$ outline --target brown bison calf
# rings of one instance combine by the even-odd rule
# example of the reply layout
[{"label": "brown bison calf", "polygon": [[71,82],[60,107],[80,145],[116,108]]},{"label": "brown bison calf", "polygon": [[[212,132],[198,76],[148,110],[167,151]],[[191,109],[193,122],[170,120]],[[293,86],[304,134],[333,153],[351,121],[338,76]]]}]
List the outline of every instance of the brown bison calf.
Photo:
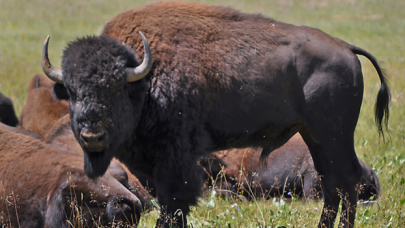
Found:
[{"label": "brown bison calf", "polygon": [[89,178],[84,174],[83,165],[83,159],[78,156],[65,153],[34,138],[9,131],[0,128],[0,222],[1,226],[20,227],[70,227],[70,224],[87,226],[100,225],[110,225],[114,223],[124,223],[137,224],[142,208],[140,200],[114,178],[107,174],[95,180]]}]

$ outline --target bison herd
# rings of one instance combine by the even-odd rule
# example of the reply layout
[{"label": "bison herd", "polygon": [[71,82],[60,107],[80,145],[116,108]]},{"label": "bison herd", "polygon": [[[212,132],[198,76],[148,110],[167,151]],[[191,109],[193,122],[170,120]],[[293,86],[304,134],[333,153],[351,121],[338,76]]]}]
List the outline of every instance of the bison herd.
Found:
[{"label": "bison herd", "polygon": [[106,24],[100,36],[88,36],[69,43],[63,54],[62,71],[53,67],[48,57],[49,36],[45,41],[42,51],[41,62],[45,75],[35,75],[29,83],[26,102],[17,120],[11,100],[0,94],[0,224],[11,227],[132,226],[138,223],[142,212],[157,207],[161,210],[156,227],[187,226],[187,214],[203,191],[203,183],[223,197],[237,197],[243,200],[274,197],[299,197],[304,200],[315,199],[325,200],[319,227],[332,227],[342,200],[340,226],[353,227],[357,200],[378,199],[380,186],[377,175],[370,167],[358,158],[354,150],[353,135],[362,102],[363,80],[360,63],[356,55],[363,55],[373,63],[381,82],[375,108],[375,119],[381,134],[388,120],[389,89],[376,59],[366,51],[312,28],[289,25],[263,16],[246,14],[227,8],[184,2],[161,2],[125,11]]}]

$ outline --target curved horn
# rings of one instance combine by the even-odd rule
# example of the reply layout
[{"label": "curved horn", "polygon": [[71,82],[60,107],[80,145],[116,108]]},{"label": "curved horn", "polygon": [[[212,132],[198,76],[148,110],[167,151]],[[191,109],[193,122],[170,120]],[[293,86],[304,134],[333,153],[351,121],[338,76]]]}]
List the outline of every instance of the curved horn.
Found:
[{"label": "curved horn", "polygon": [[144,58],[142,64],[135,68],[128,68],[126,69],[127,75],[127,81],[129,82],[133,82],[141,79],[147,75],[150,70],[152,66],[152,54],[150,48],[146,39],[140,30],[139,33],[142,39],[144,46]]},{"label": "curved horn", "polygon": [[51,64],[48,58],[48,44],[50,36],[48,35],[44,43],[41,56],[41,65],[44,72],[50,79],[58,83],[63,84],[63,82],[62,71],[54,68]]}]

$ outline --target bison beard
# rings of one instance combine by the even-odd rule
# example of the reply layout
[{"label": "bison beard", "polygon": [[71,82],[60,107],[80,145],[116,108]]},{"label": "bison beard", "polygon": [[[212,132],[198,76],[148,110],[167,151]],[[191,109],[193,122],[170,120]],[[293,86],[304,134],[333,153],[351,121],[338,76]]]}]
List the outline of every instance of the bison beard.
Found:
[{"label": "bison beard", "polygon": [[91,178],[95,178],[104,175],[109,165],[112,158],[108,158],[108,153],[104,152],[96,153],[89,153],[85,151],[84,152],[84,169],[87,176]]},{"label": "bison beard", "polygon": [[[196,163],[199,158],[211,152],[229,148],[262,147],[262,158],[285,143],[297,132],[301,134],[311,153],[316,170],[323,176],[322,180],[325,202],[319,226],[333,227],[340,201],[342,200],[341,226],[353,227],[357,200],[356,184],[360,181],[362,170],[354,149],[353,137],[362,102],[363,86],[363,77],[359,60],[356,55],[363,55],[371,61],[382,83],[377,98],[375,115],[379,131],[383,134],[383,119],[388,120],[389,88],[376,60],[370,53],[312,28],[290,25],[257,15],[244,14],[230,9],[185,2],[162,2],[123,12],[106,24],[100,37],[87,37],[71,43],[64,51],[62,64],[63,72],[53,68],[47,57],[47,40],[43,48],[42,65],[45,73],[57,82],[64,84],[70,97],[70,114],[72,118],[72,127],[77,140],[83,128],[90,126],[94,128],[106,127],[109,138],[109,150],[103,155],[86,155],[87,172],[94,177],[102,174],[111,158],[115,156],[132,170],[138,170],[153,177],[157,184],[159,200],[169,217],[175,216],[179,226],[186,225],[186,216],[189,211],[189,205],[195,204],[201,185]],[[138,31],[144,31],[150,41],[153,54],[153,65],[148,44],[142,36],[143,46]],[[168,227],[170,223],[163,214],[156,225]],[[139,64],[134,51],[145,53],[143,63]]]}]

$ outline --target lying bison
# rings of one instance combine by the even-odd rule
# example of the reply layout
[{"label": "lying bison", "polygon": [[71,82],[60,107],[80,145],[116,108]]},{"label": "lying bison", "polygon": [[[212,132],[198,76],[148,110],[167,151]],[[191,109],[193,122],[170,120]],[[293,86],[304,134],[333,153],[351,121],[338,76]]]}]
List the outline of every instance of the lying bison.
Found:
[{"label": "lying bison", "polygon": [[[210,185],[223,195],[230,197],[240,194],[248,198],[260,198],[277,197],[282,196],[288,198],[294,196],[309,199],[313,198],[318,199],[323,197],[320,178],[315,169],[312,158],[307,147],[299,134],[295,134],[286,144],[272,152],[263,165],[259,160],[262,149],[258,148],[234,149],[216,152],[209,157],[200,161],[200,163],[209,175],[208,178]],[[377,175],[369,166],[359,159],[363,172],[358,190],[358,200],[362,200],[377,199],[379,194],[379,180]]]},{"label": "lying bison", "polygon": [[[53,146],[66,153],[83,156],[83,151],[75,138],[71,129],[71,123],[68,111],[68,102],[58,99],[53,89],[54,82],[44,75],[35,75],[31,80],[28,87],[28,95],[21,114],[20,121],[22,129],[20,131],[25,129],[42,135],[43,140],[48,144]],[[151,199],[155,200],[143,187],[135,176],[129,172],[123,164],[116,160],[113,160],[106,172],[119,181],[124,186],[133,192],[140,200],[144,208],[152,208]]]},{"label": "lying bison", "polygon": [[[159,201],[164,207],[156,226],[166,227],[172,222],[166,215],[176,220],[179,227],[187,224],[186,216],[190,205],[196,204],[202,185],[197,160],[208,153],[229,148],[262,147],[262,159],[286,142],[297,132],[301,134],[311,153],[316,170],[320,173],[325,197],[325,203],[319,226],[333,227],[339,203],[343,199],[341,226],[350,227],[354,224],[357,195],[356,186],[360,181],[362,170],[354,149],[353,135],[361,107],[363,91],[363,79],[360,62],[356,55],[363,55],[372,62],[381,81],[381,87],[377,99],[375,116],[379,131],[383,132],[383,120],[388,121],[389,88],[375,58],[366,51],[312,28],[294,26],[258,15],[245,14],[231,9],[184,2],[162,2],[126,11],[118,15],[105,25],[101,35],[81,38],[70,43],[63,53],[62,70],[57,70],[50,64],[47,52],[48,38],[43,46],[42,65],[45,73],[56,82],[63,83],[70,98],[70,111],[73,131],[84,152],[86,174],[92,178],[103,175],[113,157],[117,157],[132,170],[138,170],[151,176],[157,183]],[[137,58],[135,52],[144,53],[142,65]],[[151,48],[143,35],[137,36],[142,30],[150,40]]]},{"label": "lying bison", "polygon": [[95,180],[87,178],[83,169],[83,159],[78,156],[65,153],[45,144],[40,140],[0,128],[0,226],[5,227],[57,227],[86,226],[90,227],[103,225],[122,224],[137,224],[142,208],[139,199],[108,174]]}]

